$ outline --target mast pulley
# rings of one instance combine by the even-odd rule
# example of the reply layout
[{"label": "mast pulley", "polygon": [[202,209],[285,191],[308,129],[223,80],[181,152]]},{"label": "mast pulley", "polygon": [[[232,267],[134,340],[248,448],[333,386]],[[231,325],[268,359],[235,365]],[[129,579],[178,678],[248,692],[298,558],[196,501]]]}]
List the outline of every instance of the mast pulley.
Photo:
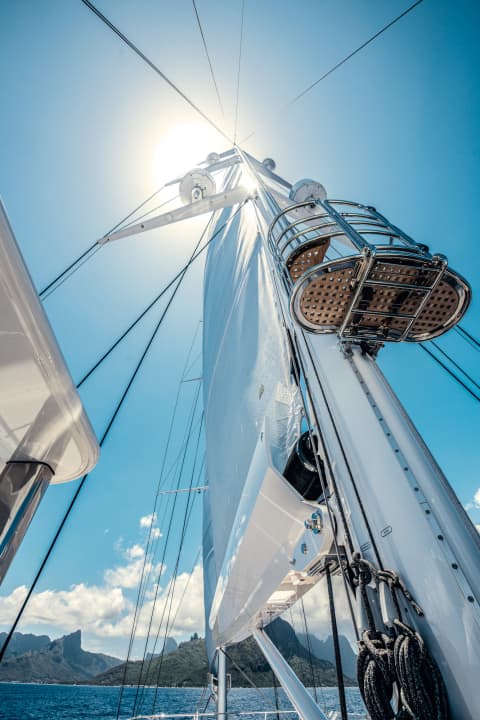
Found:
[{"label": "mast pulley", "polygon": [[182,203],[185,205],[199,201],[215,194],[216,187],[214,178],[207,170],[200,168],[195,168],[184,176],[179,185],[179,192]]},{"label": "mast pulley", "polygon": [[471,292],[468,283],[457,273],[448,267],[447,259],[439,254],[431,255],[426,245],[418,244],[373,208],[349,201],[325,199],[314,181],[303,181],[292,188],[291,197],[299,200],[278,214],[271,225],[269,235],[270,246],[290,288],[291,312],[301,326],[314,333],[337,333],[343,341],[398,341],[420,342],[439,336],[459,322],[469,306]]}]

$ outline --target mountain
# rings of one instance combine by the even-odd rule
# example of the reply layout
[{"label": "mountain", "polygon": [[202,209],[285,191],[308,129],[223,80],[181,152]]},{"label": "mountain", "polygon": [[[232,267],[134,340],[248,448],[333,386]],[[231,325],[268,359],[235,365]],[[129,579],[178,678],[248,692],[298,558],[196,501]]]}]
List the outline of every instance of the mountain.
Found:
[{"label": "mountain", "polygon": [[[163,655],[167,655],[175,651],[178,647],[178,645],[174,638],[167,637],[164,644]],[[162,651],[154,653],[148,652],[146,655],[146,660],[149,661],[153,658],[161,657]]]},{"label": "mountain", "polygon": [[[308,641],[309,641],[312,654],[319,658],[335,663],[335,658],[333,642],[333,638],[331,635],[322,641],[310,633],[307,640],[307,635],[298,633],[298,638],[303,647],[308,650]],[[342,666],[344,674],[352,678],[356,677],[356,656],[348,639],[344,636],[340,634],[339,641],[342,662]]]},{"label": "mountain", "polygon": [[[30,651],[37,651],[47,646],[51,641],[50,637],[46,635],[37,636],[32,634],[23,634],[19,632],[15,632],[10,641],[4,657],[7,658],[20,655]],[[0,636],[0,647],[2,647],[7,637],[7,633],[1,631]]]},{"label": "mountain", "polygon": [[36,682],[45,683],[66,683],[84,681],[121,663],[119,659],[99,653],[93,653],[85,651],[81,648],[81,631],[79,630],[71,634],[44,644],[37,650],[33,649],[22,654],[8,657],[0,665],[0,681]]},{"label": "mountain", "polygon": [[[163,658],[154,658],[144,664],[142,674],[142,684],[169,686],[204,686],[207,677],[208,665],[204,639],[193,636],[191,640],[180,644],[176,651]],[[267,629],[268,634],[303,682],[308,686],[312,686],[312,670],[316,685],[336,685],[335,669],[332,663],[315,657],[310,658],[308,652],[298,640],[291,626],[281,619],[276,619]],[[259,687],[272,686],[272,672],[262,653],[252,637],[227,648],[227,657],[228,671],[232,677],[232,685],[238,687],[250,686],[246,676]],[[102,673],[90,681],[91,684],[114,685],[121,683],[125,669],[124,664]],[[138,684],[142,663],[137,661],[127,663],[125,684]],[[353,684],[352,680],[346,678],[347,684]]]}]

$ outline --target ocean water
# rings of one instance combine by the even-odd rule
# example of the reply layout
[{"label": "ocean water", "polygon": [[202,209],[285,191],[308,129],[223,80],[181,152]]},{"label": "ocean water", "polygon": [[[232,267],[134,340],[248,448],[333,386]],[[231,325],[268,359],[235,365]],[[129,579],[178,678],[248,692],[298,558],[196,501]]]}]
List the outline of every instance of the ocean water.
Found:
[{"label": "ocean water", "polygon": [[[0,720],[116,720],[119,695],[119,687],[17,684],[0,683]],[[198,705],[202,712],[207,701],[202,689],[190,688],[159,688],[155,699],[155,689],[149,688],[144,691],[141,713],[151,713],[155,701],[155,713],[186,713],[194,711]],[[268,688],[257,691],[253,689],[234,688],[228,693],[229,715],[241,711],[271,710],[275,708],[274,690]],[[325,710],[338,710],[338,696],[335,688],[317,688],[318,705]],[[124,688],[121,717],[124,720],[131,717],[136,694],[136,688]],[[358,688],[346,688],[347,700],[349,712],[362,713],[363,707]],[[278,690],[279,708],[288,710],[291,706],[282,690]],[[292,720],[297,716],[293,714],[279,716],[285,720]],[[274,720],[275,715],[270,715],[268,720]],[[208,711],[213,710],[213,705],[209,704]],[[251,720],[255,720],[255,716],[250,716]]]}]

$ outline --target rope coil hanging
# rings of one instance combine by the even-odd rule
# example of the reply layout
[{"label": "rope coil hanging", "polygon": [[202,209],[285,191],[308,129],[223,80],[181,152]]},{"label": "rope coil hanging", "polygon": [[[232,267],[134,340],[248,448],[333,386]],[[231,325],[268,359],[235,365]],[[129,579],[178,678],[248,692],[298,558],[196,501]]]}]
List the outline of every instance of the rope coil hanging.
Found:
[{"label": "rope coil hanging", "polygon": [[[360,602],[365,615],[368,628],[363,631],[359,646],[357,666],[357,679],[363,700],[372,720],[449,720],[450,716],[446,691],[440,671],[434,659],[430,654],[421,635],[403,621],[397,593],[401,593],[418,616],[422,617],[424,613],[398,575],[390,570],[377,571],[371,564],[357,554],[352,565],[355,570]],[[373,580],[378,588],[383,583],[392,601],[396,617],[389,619],[386,632],[377,628],[368,596],[367,587]]]}]

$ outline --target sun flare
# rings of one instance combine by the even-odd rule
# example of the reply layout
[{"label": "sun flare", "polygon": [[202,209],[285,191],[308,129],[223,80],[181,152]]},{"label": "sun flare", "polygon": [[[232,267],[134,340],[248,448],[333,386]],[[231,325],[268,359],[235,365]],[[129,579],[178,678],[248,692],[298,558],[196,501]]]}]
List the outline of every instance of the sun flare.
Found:
[{"label": "sun flare", "polygon": [[221,139],[216,131],[204,123],[181,123],[173,125],[163,136],[155,149],[152,162],[152,172],[155,183],[161,185],[189,171],[205,158],[211,151],[217,151]]}]

